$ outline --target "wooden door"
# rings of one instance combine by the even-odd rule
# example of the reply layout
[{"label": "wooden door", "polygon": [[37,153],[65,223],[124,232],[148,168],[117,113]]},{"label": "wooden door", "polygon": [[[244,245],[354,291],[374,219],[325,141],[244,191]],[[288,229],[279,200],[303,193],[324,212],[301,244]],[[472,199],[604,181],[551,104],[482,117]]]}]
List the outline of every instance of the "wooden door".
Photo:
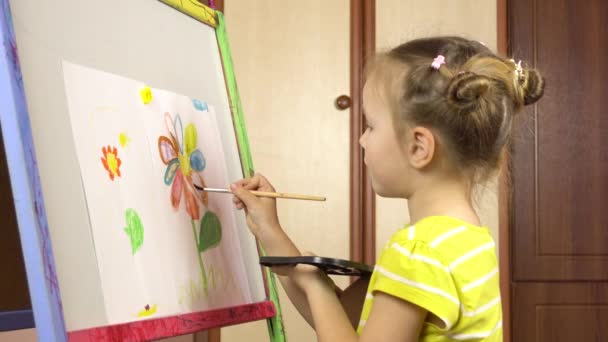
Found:
[{"label": "wooden door", "polygon": [[608,149],[605,140],[608,135],[608,68],[604,59],[608,52],[608,2],[601,0],[509,0],[509,36],[512,55],[534,64],[546,76],[546,92],[540,102],[518,118],[514,127],[515,136],[512,157],[512,229],[512,307],[513,341],[608,341],[608,215],[605,204],[608,197]]},{"label": "wooden door", "polygon": [[[349,0],[315,1],[290,0],[286,1],[265,0],[261,1],[232,0],[224,2],[227,30],[255,168],[259,172],[267,176],[279,191],[322,195],[327,197],[327,202],[295,201],[278,201],[279,217],[284,228],[302,251],[310,250],[320,255],[349,259],[349,175],[350,117],[349,110],[341,111],[335,108],[334,101],[340,94],[349,94],[350,84],[349,20],[350,14]],[[316,340],[314,332],[300,316],[278,284],[288,340],[294,342]],[[268,341],[266,322],[261,321],[221,329],[223,341]],[[343,287],[348,284],[348,277],[339,277],[336,282]]]}]

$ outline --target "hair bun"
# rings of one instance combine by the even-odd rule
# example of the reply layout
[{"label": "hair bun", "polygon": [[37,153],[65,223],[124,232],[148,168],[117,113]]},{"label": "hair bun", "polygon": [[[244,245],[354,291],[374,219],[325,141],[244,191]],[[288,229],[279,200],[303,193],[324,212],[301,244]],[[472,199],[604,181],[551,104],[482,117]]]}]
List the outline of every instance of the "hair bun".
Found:
[{"label": "hair bun", "polygon": [[525,79],[522,85],[524,96],[524,105],[528,105],[532,104],[536,102],[543,96],[544,92],[545,83],[544,79],[539,72],[533,69],[524,69],[524,77]]},{"label": "hair bun", "polygon": [[491,86],[492,80],[488,77],[470,72],[461,72],[454,77],[448,86],[447,90],[448,102],[459,109],[469,108],[478,104],[480,98],[484,96],[489,90]]}]

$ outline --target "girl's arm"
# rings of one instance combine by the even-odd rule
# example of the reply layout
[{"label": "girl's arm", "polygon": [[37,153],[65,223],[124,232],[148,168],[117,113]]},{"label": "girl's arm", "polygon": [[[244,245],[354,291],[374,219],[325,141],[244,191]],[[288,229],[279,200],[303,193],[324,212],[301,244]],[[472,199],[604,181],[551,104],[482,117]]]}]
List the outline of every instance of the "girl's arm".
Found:
[{"label": "girl's arm", "polygon": [[[287,274],[289,266],[284,266],[280,267],[271,267],[272,271],[277,274],[280,282],[290,300],[294,305],[302,317],[308,322],[310,326],[314,328],[314,324],[306,296],[302,289],[288,276],[281,274]],[[273,229],[281,230],[280,232],[276,232],[267,237],[263,237],[260,241],[268,256],[300,256],[301,254],[297,248],[279,226]]]},{"label": "girl's arm", "polygon": [[[304,265],[299,265],[297,272],[294,276],[304,289],[306,294],[315,325],[315,329],[319,342],[340,341],[348,342],[361,341],[367,342],[372,341],[418,341],[421,329],[427,315],[427,311],[415,305],[403,300],[381,292],[374,292],[374,302],[361,336],[357,335],[341,304],[331,289],[323,279],[325,275]],[[302,276],[308,272],[309,276]]]},{"label": "girl's arm", "polygon": [[[231,187],[234,196],[233,201],[238,209],[247,208],[247,224],[251,231],[261,243],[267,255],[272,256],[301,256],[300,252],[283,230],[280,225],[278,220],[276,208],[276,200],[268,198],[258,198],[244,190],[256,190],[274,192],[275,190],[271,184],[260,174],[257,174],[251,178],[244,179],[237,182]],[[272,271],[278,274],[279,280],[287,295],[298,311],[307,322],[314,328],[314,324],[305,294],[302,290],[290,277],[283,275],[288,271],[288,267],[273,267]]]},{"label": "girl's arm", "polygon": [[[367,288],[369,283],[369,278],[360,278],[343,290],[337,287],[331,278],[327,277],[325,281],[329,283],[330,288],[334,288],[334,294],[338,299],[346,314],[352,327],[355,328],[358,326]],[[305,293],[293,278],[293,275],[289,276],[291,270],[284,269],[273,267],[272,271],[277,273],[279,279],[289,298],[300,313],[313,329],[315,328],[313,317],[311,313],[307,297]],[[304,253],[304,255],[313,255],[309,253]]]},{"label": "girl's arm", "polygon": [[[269,256],[301,256],[300,252],[280,226],[276,211],[276,200],[268,198],[258,198],[245,190],[257,190],[275,192],[274,187],[262,176],[257,173],[254,177],[242,180],[231,186],[236,207],[240,209],[247,208],[247,224],[252,232],[260,242]],[[338,296],[346,309],[353,327],[357,326],[367,286],[367,280],[361,280],[353,284],[344,291],[338,290],[332,280],[324,278],[325,285],[330,285],[334,299],[338,300]],[[279,275],[279,279],[288,296],[298,311],[314,329],[315,325],[306,295],[301,286],[288,274],[292,274],[293,267],[273,267],[272,270]]]},{"label": "girl's arm", "polygon": [[[302,255],[290,238],[285,234],[279,224],[275,227],[270,227],[263,231],[259,231],[257,236],[268,256],[298,256]],[[361,278],[344,290],[338,289],[332,281],[331,284],[334,289],[334,296],[338,296],[347,313],[353,327],[357,326],[364,300],[369,278]],[[288,297],[303,318],[308,322],[311,327],[315,328],[314,323],[306,295],[299,285],[289,275],[292,267],[284,266],[282,267],[271,267],[272,271],[277,274],[278,278]],[[238,193],[238,190],[232,190]]]},{"label": "girl's arm", "polygon": [[369,283],[370,277],[361,277],[354,282],[344,290],[338,291],[338,298],[348,317],[351,324],[355,329],[358,326],[362,309],[365,299],[365,297]]}]

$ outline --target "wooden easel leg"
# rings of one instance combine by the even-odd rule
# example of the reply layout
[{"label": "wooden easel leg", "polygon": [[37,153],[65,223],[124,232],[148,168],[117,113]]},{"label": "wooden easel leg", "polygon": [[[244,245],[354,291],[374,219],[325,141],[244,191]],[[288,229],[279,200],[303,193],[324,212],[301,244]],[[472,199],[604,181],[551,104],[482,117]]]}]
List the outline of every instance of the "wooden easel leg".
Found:
[{"label": "wooden easel leg", "polygon": [[221,330],[220,328],[214,328],[216,329],[211,329],[206,331],[195,333],[194,336],[193,342],[220,342]]}]

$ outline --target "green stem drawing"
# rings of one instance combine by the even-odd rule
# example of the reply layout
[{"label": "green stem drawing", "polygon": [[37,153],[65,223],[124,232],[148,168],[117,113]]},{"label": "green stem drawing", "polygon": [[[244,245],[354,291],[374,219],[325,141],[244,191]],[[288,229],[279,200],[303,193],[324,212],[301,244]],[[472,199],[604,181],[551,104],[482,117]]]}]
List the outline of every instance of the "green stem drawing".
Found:
[{"label": "green stem drawing", "polygon": [[204,293],[205,293],[205,297],[208,297],[208,285],[206,273],[204,265],[201,254],[202,254],[199,250],[198,246],[198,242],[199,240],[197,237],[195,224],[194,220],[191,220],[192,228],[195,242],[196,246],[197,255],[198,255],[199,264],[201,271]]}]

